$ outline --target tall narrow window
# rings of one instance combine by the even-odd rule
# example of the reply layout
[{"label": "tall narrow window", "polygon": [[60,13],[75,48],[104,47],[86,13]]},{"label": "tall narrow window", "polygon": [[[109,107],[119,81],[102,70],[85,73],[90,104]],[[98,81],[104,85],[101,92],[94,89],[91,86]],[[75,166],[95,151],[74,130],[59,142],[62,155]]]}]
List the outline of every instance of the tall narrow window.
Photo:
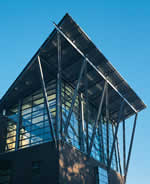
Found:
[{"label": "tall narrow window", "polygon": [[5,168],[1,169],[0,170],[0,184],[9,184],[10,182],[10,169],[5,169],[7,168],[3,169]]},{"label": "tall narrow window", "polygon": [[40,176],[40,168],[41,162],[39,161],[33,161],[32,164],[32,176]]},{"label": "tall narrow window", "polygon": [[99,184],[108,184],[108,175],[106,170],[104,169],[99,167],[98,170],[99,180]]}]

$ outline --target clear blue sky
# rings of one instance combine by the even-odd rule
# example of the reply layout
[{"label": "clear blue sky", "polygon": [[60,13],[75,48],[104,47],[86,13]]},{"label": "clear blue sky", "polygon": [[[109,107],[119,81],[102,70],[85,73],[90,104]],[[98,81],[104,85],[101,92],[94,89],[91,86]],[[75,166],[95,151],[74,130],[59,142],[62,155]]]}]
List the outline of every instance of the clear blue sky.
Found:
[{"label": "clear blue sky", "polygon": [[[86,0],[64,1],[36,0],[27,0],[23,1],[19,0],[0,0],[0,97],[4,96],[3,95],[37,50],[53,29],[54,28],[50,21],[50,20],[54,20],[57,24],[67,11],[85,31],[97,46],[127,81],[149,107],[150,101],[150,87],[149,83],[150,79],[149,74],[150,76],[150,0],[140,0],[125,0],[127,1],[119,0],[110,1],[106,0]],[[149,183],[150,179],[150,132],[150,122],[149,118],[150,114],[148,107],[147,109],[140,113],[139,115],[132,155],[131,160],[131,164],[129,168],[128,184],[141,184]]]}]

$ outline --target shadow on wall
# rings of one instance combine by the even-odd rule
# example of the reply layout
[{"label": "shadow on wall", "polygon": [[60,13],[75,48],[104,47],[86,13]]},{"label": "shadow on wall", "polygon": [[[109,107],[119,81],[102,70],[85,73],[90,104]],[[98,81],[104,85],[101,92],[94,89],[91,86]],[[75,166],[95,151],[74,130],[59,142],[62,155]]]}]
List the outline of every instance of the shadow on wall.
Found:
[{"label": "shadow on wall", "polygon": [[110,184],[123,184],[123,179],[124,179],[122,175],[122,178],[120,174],[115,172],[111,170],[110,175]]},{"label": "shadow on wall", "polygon": [[88,158],[75,148],[70,145],[66,144],[59,146],[60,150],[59,148],[60,153],[59,162],[60,183],[67,184],[91,184],[96,183],[96,178],[94,173],[95,173],[94,167],[90,166],[93,164],[90,164],[90,160],[88,160],[86,159]]}]

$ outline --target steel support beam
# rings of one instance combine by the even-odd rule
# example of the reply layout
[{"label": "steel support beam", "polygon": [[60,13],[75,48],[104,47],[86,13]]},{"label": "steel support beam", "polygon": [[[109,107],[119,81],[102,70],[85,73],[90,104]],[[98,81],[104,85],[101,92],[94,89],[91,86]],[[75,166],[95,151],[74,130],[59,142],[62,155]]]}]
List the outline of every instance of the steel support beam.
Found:
[{"label": "steel support beam", "polygon": [[106,88],[106,129],[107,143],[107,166],[109,162],[109,105],[108,92],[108,85]]},{"label": "steel support beam", "polygon": [[120,110],[117,123],[116,130],[115,130],[113,142],[110,154],[110,157],[108,167],[110,170],[112,159],[113,153],[115,145],[115,144],[117,137],[119,127],[119,123],[122,115],[123,109],[124,101],[121,102]]},{"label": "steel support beam", "polygon": [[52,124],[52,120],[50,111],[49,106],[47,95],[45,83],[43,73],[41,63],[39,55],[38,58],[38,64],[39,74],[41,82],[43,94],[45,102],[45,104],[47,112],[48,119],[50,128],[50,132],[52,137],[52,139],[55,143],[56,147],[57,145],[57,144],[54,133]]},{"label": "steel support beam", "polygon": [[128,171],[129,165],[131,154],[133,144],[135,132],[136,127],[137,119],[138,114],[135,114],[134,124],[133,127],[131,139],[129,149],[127,160],[126,168],[125,173],[124,180],[124,184],[126,183],[126,179]]},{"label": "steel support beam", "polygon": [[16,134],[16,138],[15,151],[17,151],[19,147],[19,141],[20,133],[20,129],[22,121],[22,100],[19,100],[18,109],[18,118],[17,125]]},{"label": "steel support beam", "polygon": [[102,108],[103,103],[106,89],[107,87],[107,83],[105,80],[104,88],[102,93],[100,102],[99,106],[96,120],[93,127],[93,131],[90,144],[88,154],[88,156],[90,156],[93,144],[96,132],[96,127],[97,129],[99,119],[100,119]]},{"label": "steel support beam", "polygon": [[116,91],[123,100],[124,101],[128,104],[135,113],[137,113],[137,111],[133,106],[118,90],[107,78],[108,77],[104,76],[102,72],[86,57],[88,56],[85,56],[83,52],[70,40],[56,24],[57,23],[53,22],[54,25],[57,30],[58,31],[59,31],[62,36],[70,43],[70,46],[71,44],[73,48],[86,60],[87,60],[87,61],[95,70],[101,77],[103,77],[104,80]]},{"label": "steel support beam", "polygon": [[125,120],[123,120],[123,125],[122,123],[123,129],[123,164],[124,174],[125,176],[125,172],[126,168],[125,169],[126,165],[126,142],[125,129]]},{"label": "steel support beam", "polygon": [[61,92],[61,36],[59,32],[57,32],[57,41],[58,57],[58,63],[57,78],[57,88],[56,92],[57,90],[56,95],[56,131],[55,129],[56,134],[56,138],[58,141],[59,134],[59,132],[62,138],[62,107]]},{"label": "steel support beam", "polygon": [[70,121],[73,109],[75,102],[78,92],[80,85],[80,84],[83,74],[86,64],[86,63],[85,59],[84,62],[82,64],[80,72],[78,79],[78,81],[75,89],[74,92],[72,99],[71,106],[67,117],[65,126],[64,131],[64,136],[66,136],[68,131],[68,128]]},{"label": "steel support beam", "polygon": [[84,151],[84,143],[85,137],[84,139],[85,126],[84,113],[84,106],[83,95],[82,92],[80,97],[81,101],[81,143],[82,151]]},{"label": "steel support beam", "polygon": [[[88,94],[88,90],[89,84],[88,86],[87,71],[88,64],[87,66],[87,62],[85,59],[86,64],[85,68],[84,77],[83,82],[84,80],[85,93],[84,91],[85,97],[86,111],[86,119],[85,117],[86,121],[85,122],[86,126],[85,124],[86,128],[86,136],[85,140],[86,144],[86,153],[88,153],[89,147],[89,134],[88,133],[89,129],[88,124],[89,126],[89,107]],[[84,110],[85,112],[85,109]]]},{"label": "steel support beam", "polygon": [[89,146],[89,136],[88,132],[89,130],[88,125],[88,121],[86,121],[86,151],[88,154]]},{"label": "steel support beam", "polygon": [[[118,166],[117,151],[116,150],[116,143],[115,145],[115,149],[114,147],[115,151],[115,155],[116,165],[116,170],[119,171]],[[114,128],[112,123],[112,130],[113,140],[114,138]]]},{"label": "steel support beam", "polygon": [[[116,139],[117,150],[118,156],[119,168],[121,176],[122,176],[122,171],[121,162],[120,151],[119,146],[118,135]],[[113,128],[113,135],[114,133],[114,126]]]},{"label": "steel support beam", "polygon": [[[100,148],[102,148],[102,153],[100,153],[101,158],[104,164],[105,162],[105,157],[104,152],[104,148],[103,135],[102,122],[100,121],[98,129],[98,134],[100,138]],[[101,154],[102,154],[102,155],[101,156]]]},{"label": "steel support beam", "polygon": [[83,133],[85,130],[85,126],[84,113],[84,106],[83,93],[81,93],[81,115],[82,129]]}]

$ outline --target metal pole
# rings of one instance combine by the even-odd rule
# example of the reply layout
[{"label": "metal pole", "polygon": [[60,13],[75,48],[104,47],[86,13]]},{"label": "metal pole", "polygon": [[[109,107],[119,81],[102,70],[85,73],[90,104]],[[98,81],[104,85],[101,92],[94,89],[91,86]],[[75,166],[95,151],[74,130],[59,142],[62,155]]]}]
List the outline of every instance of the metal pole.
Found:
[{"label": "metal pole", "polygon": [[135,113],[137,113],[137,111],[129,101],[125,98],[124,97],[118,90],[107,78],[108,77],[105,77],[102,73],[84,54],[69,38],[64,34],[56,24],[56,23],[53,22],[54,25],[57,30],[58,31],[59,31],[62,36],[71,44],[84,59],[87,60],[87,61],[97,72],[101,77],[103,77],[104,80],[116,91],[123,100],[124,101],[128,104]]},{"label": "metal pole", "polygon": [[128,171],[129,164],[130,160],[131,154],[133,143],[135,132],[136,125],[137,119],[138,114],[135,114],[135,116],[133,128],[131,139],[129,149],[127,161],[126,170],[124,178],[124,183],[126,183],[126,179]]},{"label": "metal pole", "polygon": [[74,91],[74,94],[73,94],[71,106],[67,117],[66,124],[64,130],[64,136],[67,135],[69,123],[71,118],[72,113],[76,98],[76,97],[78,93],[79,88],[81,80],[84,70],[86,64],[85,59],[82,65],[78,80],[77,85]]},{"label": "metal pole", "polygon": [[124,101],[122,101],[119,114],[117,125],[114,136],[112,147],[110,154],[110,156],[108,168],[110,169],[112,160],[113,153],[115,145],[116,139],[117,139],[117,135],[119,127],[119,124],[123,110]]},{"label": "metal pole", "polygon": [[85,120],[86,126],[86,153],[88,153],[89,147],[89,136],[88,132],[89,130],[88,126],[89,122],[89,109],[88,94],[88,86],[87,71],[87,62],[85,59],[86,64],[85,68],[84,77],[85,93],[85,102],[86,106],[84,110],[85,111],[86,109],[86,122]]},{"label": "metal pole", "polygon": [[106,89],[107,85],[107,82],[105,81],[104,87],[101,98],[99,106],[96,120],[93,127],[93,131],[90,144],[89,149],[88,156],[90,156],[93,144],[93,143],[95,136],[96,130],[100,116],[101,114],[103,102]]},{"label": "metal pole", "polygon": [[107,166],[109,162],[109,110],[108,107],[109,109],[108,104],[109,103],[108,100],[109,102],[108,95],[108,87],[107,85],[106,92],[106,128],[107,142]]},{"label": "metal pole", "polygon": [[83,93],[81,93],[81,118],[82,122],[81,120],[82,124],[82,131],[84,132],[85,131],[85,127],[84,116],[84,104],[83,97]]},{"label": "metal pole", "polygon": [[[118,171],[119,170],[118,167],[118,161],[117,157],[116,144],[115,145],[115,154],[116,166],[116,170]],[[113,137],[114,139],[114,134],[113,123],[112,125],[112,131]]]},{"label": "metal pole", "polygon": [[126,144],[125,137],[126,139],[125,134],[125,120],[123,120],[123,125],[122,123],[123,127],[123,161],[124,175],[125,175],[126,159]]},{"label": "metal pole", "polygon": [[82,124],[81,129],[81,139],[82,151],[84,151],[84,138],[85,126],[84,113],[84,104],[83,99],[83,95],[81,92],[81,99],[80,97],[81,101],[81,126]]},{"label": "metal pole", "polygon": [[[116,139],[117,151],[118,155],[119,167],[121,176],[122,176],[122,172],[121,163],[120,154],[119,145],[118,136]],[[113,128],[113,136],[114,134],[114,126]],[[112,124],[112,126],[113,126],[113,125]]]},{"label": "metal pole", "polygon": [[57,145],[57,144],[54,134],[52,124],[52,120],[49,108],[49,105],[47,95],[46,88],[45,84],[44,79],[42,68],[40,60],[40,58],[38,55],[38,66],[40,77],[41,82],[42,86],[42,89],[45,102],[47,112],[49,124],[50,126],[50,131],[52,138],[52,139],[55,143],[56,147]]},{"label": "metal pole", "polygon": [[99,129],[98,127],[98,132],[100,139],[100,145],[102,149],[102,153],[101,154],[100,152],[101,156],[103,163],[105,163],[104,148],[103,137],[103,132],[101,119],[100,117]]},{"label": "metal pole", "polygon": [[[58,141],[58,138],[61,134],[61,138],[62,136],[62,107],[61,92],[61,40],[60,36],[61,36],[59,32],[57,32],[57,41],[58,57],[58,64],[57,79],[57,86],[56,101],[56,138]],[[60,135],[59,134],[60,131]]]},{"label": "metal pole", "polygon": [[18,109],[18,118],[17,125],[16,134],[16,138],[15,151],[17,151],[19,147],[19,140],[20,132],[20,128],[22,121],[22,100],[19,100]]}]

